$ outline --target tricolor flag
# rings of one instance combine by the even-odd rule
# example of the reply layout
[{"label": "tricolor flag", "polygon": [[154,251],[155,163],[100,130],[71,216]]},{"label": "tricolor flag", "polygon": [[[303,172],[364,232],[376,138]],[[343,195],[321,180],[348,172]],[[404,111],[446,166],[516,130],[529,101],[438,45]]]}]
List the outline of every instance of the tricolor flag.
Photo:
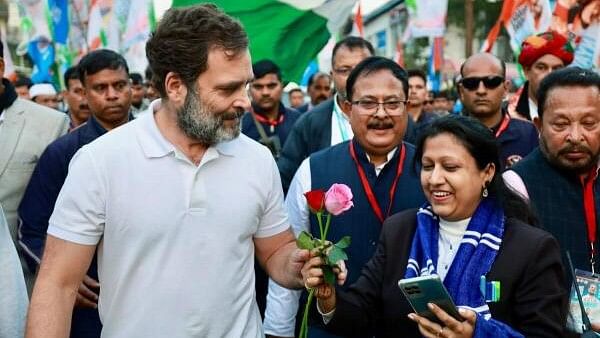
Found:
[{"label": "tricolor flag", "polygon": [[[250,40],[250,50],[253,60],[267,58],[272,60],[280,66],[285,80],[299,82],[307,66],[327,43],[331,34],[337,32],[351,14],[357,0],[247,0],[243,1],[235,0],[215,0],[210,2],[215,4],[228,14],[239,19],[245,28]],[[201,3],[206,1],[186,0],[174,0],[172,6],[184,6]]]}]

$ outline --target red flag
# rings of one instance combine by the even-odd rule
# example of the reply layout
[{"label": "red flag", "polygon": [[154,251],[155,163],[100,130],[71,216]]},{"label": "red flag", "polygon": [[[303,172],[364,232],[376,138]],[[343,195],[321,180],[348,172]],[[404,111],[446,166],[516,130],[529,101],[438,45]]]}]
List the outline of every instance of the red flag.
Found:
[{"label": "red flag", "polygon": [[363,19],[362,17],[361,4],[359,0],[358,5],[358,7],[355,15],[354,22],[355,25],[360,37],[364,37]]}]

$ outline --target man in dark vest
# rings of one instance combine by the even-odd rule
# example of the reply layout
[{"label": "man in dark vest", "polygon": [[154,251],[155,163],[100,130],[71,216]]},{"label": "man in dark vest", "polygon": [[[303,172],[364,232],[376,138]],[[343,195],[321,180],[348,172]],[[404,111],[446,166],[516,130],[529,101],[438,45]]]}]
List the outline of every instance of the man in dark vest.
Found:
[{"label": "man in dark vest", "polygon": [[[130,116],[131,91],[127,63],[121,55],[109,50],[102,49],[90,53],[83,57],[78,66],[78,73],[91,114],[87,122],[50,144],[40,157],[19,207],[20,226],[19,231],[19,243],[25,254],[26,260],[31,270],[35,271],[38,267],[44,250],[49,219],[68,173],[69,162],[79,149],[109,131],[127,122]],[[71,322],[71,338],[93,338],[100,337],[101,325],[97,308],[99,288],[96,261],[95,257],[79,289]]]},{"label": "man in dark vest", "polygon": [[503,168],[509,167],[530,153],[538,144],[538,132],[532,123],[517,119],[511,119],[507,111],[503,106],[502,102],[507,92],[508,86],[506,79],[506,67],[504,62],[493,55],[488,53],[479,53],[469,57],[461,67],[461,79],[459,83],[459,92],[461,101],[464,106],[465,113],[477,119],[486,126],[494,133],[500,145],[500,162]]},{"label": "man in dark vest", "polygon": [[574,51],[569,41],[559,33],[554,31],[548,31],[531,36],[524,40],[522,44],[518,60],[523,69],[525,76],[527,80],[524,85],[515,110],[517,114],[526,119],[532,121],[539,129],[538,112],[538,103],[535,96],[540,83],[543,79],[546,76],[551,72],[569,65],[573,61],[574,55]]},{"label": "man in dark vest", "polygon": [[[314,235],[319,233],[317,221],[310,214],[303,194],[309,190],[320,189],[326,190],[334,183],[343,183],[349,186],[353,193],[354,208],[333,219],[328,239],[335,242],[347,235],[352,236],[352,243],[348,250],[349,259],[346,263],[349,273],[345,286],[351,285],[358,277],[362,268],[374,253],[384,219],[393,213],[420,206],[424,201],[422,189],[416,172],[413,167],[414,147],[403,141],[409,116],[406,109],[408,94],[408,77],[406,72],[393,61],[380,57],[369,57],[358,64],[347,79],[347,100],[341,105],[349,119],[354,135],[352,139],[315,153],[303,162],[295,175],[286,198],[286,205],[292,226],[297,234],[302,230],[309,231]],[[270,282],[266,316],[264,327],[267,334],[290,337],[294,334],[294,318],[298,309],[299,292],[284,289]],[[313,323],[309,329],[309,337],[336,337],[319,329],[318,323]]]},{"label": "man in dark vest", "polygon": [[[374,55],[374,49],[370,42],[359,37],[350,36],[337,42],[333,49],[332,56],[332,68],[331,73],[336,93],[333,97],[323,102],[300,117],[291,132],[283,148],[281,157],[276,161],[281,175],[283,190],[287,191],[294,174],[304,159],[313,153],[320,150],[351,139],[353,135],[349,122],[349,117],[342,111],[341,106],[345,100],[346,86],[346,80],[352,70],[359,62],[368,57]],[[405,140],[412,143],[415,139],[415,124],[409,119]]]},{"label": "man in dark vest", "polygon": [[509,185],[528,199],[540,219],[542,226],[554,235],[564,252],[569,249],[575,268],[598,272],[600,267],[598,256],[598,229],[600,218],[600,183],[598,179],[598,165],[600,154],[600,75],[590,70],[586,70],[576,67],[568,67],[549,74],[541,83],[537,94],[538,110],[540,121],[540,147],[504,174],[504,179]]},{"label": "man in dark vest", "polygon": [[[538,215],[543,226],[558,239],[563,249],[570,250],[576,268],[590,270],[590,248],[596,241],[590,242],[588,227],[593,230],[598,226],[600,206],[600,185],[597,180],[600,151],[600,76],[593,71],[581,69],[577,67],[569,67],[549,74],[542,82],[538,91],[538,110],[541,123],[540,147],[503,175],[510,185],[530,200]],[[595,217],[596,224],[588,223]]]}]

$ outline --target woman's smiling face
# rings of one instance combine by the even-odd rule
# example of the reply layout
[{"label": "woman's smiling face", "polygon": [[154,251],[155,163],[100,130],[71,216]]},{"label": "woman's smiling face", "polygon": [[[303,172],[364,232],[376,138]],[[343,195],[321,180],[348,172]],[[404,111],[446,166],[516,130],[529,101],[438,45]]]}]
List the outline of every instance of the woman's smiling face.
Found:
[{"label": "woman's smiling face", "polygon": [[449,133],[442,133],[425,139],[421,161],[422,165],[420,176],[422,188],[427,199],[431,204],[435,214],[448,221],[456,221],[471,217],[480,202],[483,188],[492,180],[495,170],[494,165],[490,164],[482,170],[478,168],[476,161],[462,143],[453,135]]}]

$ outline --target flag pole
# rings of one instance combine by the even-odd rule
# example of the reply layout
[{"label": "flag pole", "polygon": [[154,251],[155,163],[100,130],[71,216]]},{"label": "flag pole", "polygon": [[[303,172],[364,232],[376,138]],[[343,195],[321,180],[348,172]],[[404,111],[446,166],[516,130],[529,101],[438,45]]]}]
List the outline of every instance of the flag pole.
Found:
[{"label": "flag pole", "polygon": [[464,15],[465,19],[465,59],[472,55],[473,51],[474,26],[474,0],[465,0],[465,11]]}]

